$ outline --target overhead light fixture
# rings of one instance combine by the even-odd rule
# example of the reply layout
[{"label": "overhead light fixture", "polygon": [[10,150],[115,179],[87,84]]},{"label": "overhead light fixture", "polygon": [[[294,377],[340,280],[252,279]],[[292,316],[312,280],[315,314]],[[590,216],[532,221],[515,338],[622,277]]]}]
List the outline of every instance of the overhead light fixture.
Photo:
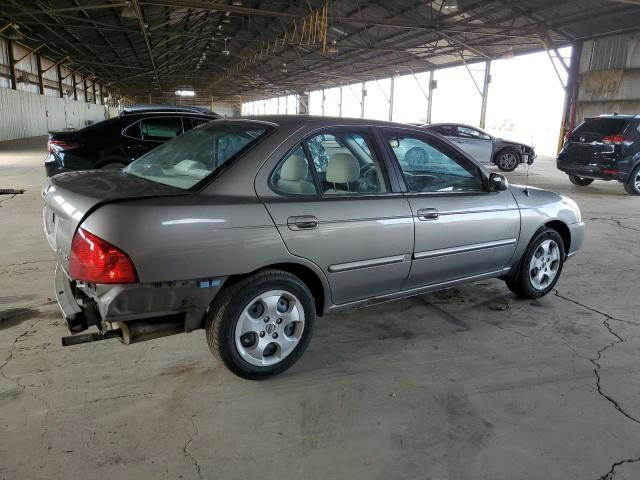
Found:
[{"label": "overhead light fixture", "polygon": [[459,6],[457,0],[444,0],[443,5],[443,9],[447,10],[452,11],[458,10]]},{"label": "overhead light fixture", "polygon": [[242,0],[232,0],[231,4],[234,6],[242,6],[243,3]]},{"label": "overhead light fixture", "polygon": [[177,90],[176,92],[175,90],[175,95],[180,96],[191,97],[195,96],[195,92],[192,90]]},{"label": "overhead light fixture", "polygon": [[227,42],[228,38],[225,38],[224,41],[224,50],[220,53],[225,56],[229,56],[231,52],[227,49]]}]

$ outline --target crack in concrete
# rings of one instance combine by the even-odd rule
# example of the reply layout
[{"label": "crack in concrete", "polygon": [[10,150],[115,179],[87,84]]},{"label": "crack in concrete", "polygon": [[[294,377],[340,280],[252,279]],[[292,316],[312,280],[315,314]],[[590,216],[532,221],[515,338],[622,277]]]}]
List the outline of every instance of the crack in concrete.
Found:
[{"label": "crack in concrete", "polygon": [[55,259],[51,259],[49,260],[38,260],[28,261],[10,264],[0,264],[0,267],[10,267],[23,265],[30,264],[41,263],[56,262],[56,260]]},{"label": "crack in concrete", "polygon": [[192,417],[188,417],[185,412],[183,408],[180,409],[183,415],[191,424],[193,429],[193,433],[188,439],[183,448],[183,453],[186,458],[189,458],[194,465],[197,470],[199,480],[204,480],[202,473],[201,467],[199,463],[189,450],[189,446],[193,441],[195,437],[200,433]]},{"label": "crack in concrete", "polygon": [[8,355],[0,366],[0,375],[5,379],[13,383],[22,390],[25,394],[29,395],[44,404],[46,408],[46,413],[52,412],[52,406],[47,400],[32,392],[27,390],[27,386],[20,382],[19,377],[16,379],[8,377],[5,373],[4,369],[14,357],[15,349],[20,340],[30,334],[36,331],[34,328],[38,321],[36,320],[21,334],[16,337],[10,346]]},{"label": "crack in concrete", "polygon": [[13,199],[17,194],[13,194],[8,198],[7,198],[0,200],[0,204],[6,201]]},{"label": "crack in concrete", "polygon": [[606,474],[598,478],[600,479],[597,480],[611,480],[615,478],[615,471],[616,467],[626,463],[633,463],[638,462],[640,461],[640,457],[636,457],[638,458],[634,458],[622,460],[614,463]]},{"label": "crack in concrete", "polygon": [[591,217],[586,220],[593,221],[598,221],[615,222],[616,225],[621,228],[630,230],[640,232],[640,228],[631,227],[622,223],[622,220],[632,219],[638,217],[630,216],[626,217]]},{"label": "crack in concrete", "polygon": [[640,420],[635,417],[624,410],[620,404],[611,396],[603,392],[601,385],[601,377],[599,371],[602,368],[599,362],[603,353],[618,344],[627,341],[617,333],[613,329],[609,322],[612,320],[617,321],[622,321],[605,313],[562,295],[555,289],[555,295],[563,300],[568,301],[605,317],[603,324],[607,330],[616,340],[608,344],[596,352],[596,357],[588,359],[594,366],[594,373],[596,377],[596,385],[598,393],[607,400],[623,415],[634,422],[640,424]]}]

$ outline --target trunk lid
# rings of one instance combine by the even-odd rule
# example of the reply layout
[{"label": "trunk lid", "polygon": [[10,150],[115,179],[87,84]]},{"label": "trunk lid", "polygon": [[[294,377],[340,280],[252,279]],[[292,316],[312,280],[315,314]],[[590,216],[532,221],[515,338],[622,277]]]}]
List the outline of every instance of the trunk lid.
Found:
[{"label": "trunk lid", "polygon": [[49,178],[43,190],[44,205],[43,212],[43,218],[45,234],[49,244],[56,254],[59,263],[67,270],[71,244],[74,235],[77,228],[86,216],[101,205],[109,202],[170,195],[184,195],[189,193],[171,186],[152,182],[116,170],[112,171],[105,170],[101,171],[82,171],[65,173]]}]

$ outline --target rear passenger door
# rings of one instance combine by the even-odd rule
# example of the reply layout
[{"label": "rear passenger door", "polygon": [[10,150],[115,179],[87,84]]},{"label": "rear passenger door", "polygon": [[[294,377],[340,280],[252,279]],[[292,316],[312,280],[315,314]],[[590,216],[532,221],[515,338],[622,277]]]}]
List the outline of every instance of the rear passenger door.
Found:
[{"label": "rear passenger door", "polygon": [[411,272],[405,285],[407,289],[444,284],[487,274],[499,274],[508,264],[515,251],[520,229],[520,212],[511,191],[490,192],[486,189],[480,168],[449,145],[432,135],[399,129],[385,129],[383,134],[388,151],[397,162],[415,222],[415,242]]},{"label": "rear passenger door", "polygon": [[288,152],[272,172],[265,172],[270,178],[271,193],[260,195],[274,220],[288,249],[292,254],[312,261],[324,271],[331,287],[333,303],[339,304],[398,291],[405,281],[410,269],[413,246],[413,222],[408,202],[399,190],[396,177],[391,177],[370,129],[343,127],[312,133]]}]

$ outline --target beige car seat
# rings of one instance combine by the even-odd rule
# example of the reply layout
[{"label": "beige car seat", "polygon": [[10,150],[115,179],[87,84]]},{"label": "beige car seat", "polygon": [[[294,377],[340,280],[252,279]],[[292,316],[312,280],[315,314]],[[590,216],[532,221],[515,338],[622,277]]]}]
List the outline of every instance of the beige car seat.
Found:
[{"label": "beige car seat", "polygon": [[348,184],[358,179],[360,175],[360,166],[357,159],[352,155],[345,153],[335,153],[329,160],[326,173],[326,182],[334,184],[334,188],[325,191],[326,194],[341,194],[350,193],[350,190],[341,190],[335,188],[335,184],[345,184],[348,189]]},{"label": "beige car seat", "polygon": [[301,194],[313,194],[317,193],[314,184],[306,180],[308,172],[308,164],[305,158],[295,152],[288,158],[282,166],[277,184],[278,189],[286,193]]}]

